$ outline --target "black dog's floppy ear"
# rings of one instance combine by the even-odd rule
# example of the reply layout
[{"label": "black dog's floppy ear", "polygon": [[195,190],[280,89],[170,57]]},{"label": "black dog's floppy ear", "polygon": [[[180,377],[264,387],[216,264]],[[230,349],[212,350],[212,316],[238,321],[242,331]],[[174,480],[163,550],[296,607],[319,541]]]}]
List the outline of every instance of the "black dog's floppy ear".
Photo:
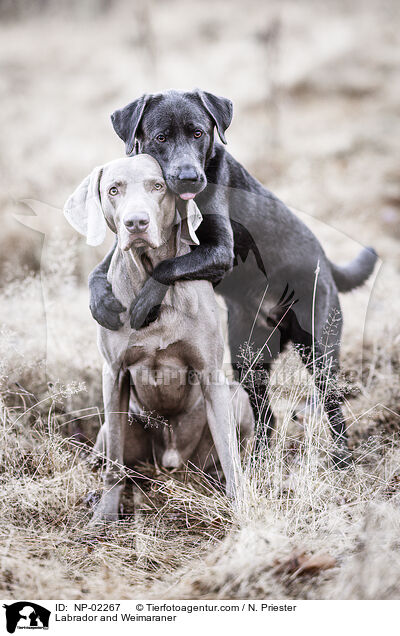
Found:
[{"label": "black dog's floppy ear", "polygon": [[214,121],[220,138],[223,143],[226,144],[225,131],[231,123],[233,114],[233,104],[229,99],[216,96],[210,93],[197,89],[196,91],[203,105]]},{"label": "black dog's floppy ear", "polygon": [[115,111],[111,116],[112,124],[116,133],[126,144],[126,154],[129,155],[133,152],[136,134],[136,132],[141,120],[146,106],[150,96],[145,94],[139,98],[121,109]]}]

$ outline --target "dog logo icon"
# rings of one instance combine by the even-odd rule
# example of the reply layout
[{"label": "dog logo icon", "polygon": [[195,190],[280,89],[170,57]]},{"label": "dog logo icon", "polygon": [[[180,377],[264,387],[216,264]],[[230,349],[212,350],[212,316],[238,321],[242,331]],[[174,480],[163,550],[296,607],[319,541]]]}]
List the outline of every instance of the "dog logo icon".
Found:
[{"label": "dog logo icon", "polygon": [[6,611],[6,626],[8,633],[13,634],[17,628],[20,629],[48,629],[49,619],[51,612],[47,609],[39,605],[29,601],[21,601],[9,605],[5,604],[3,606]]}]

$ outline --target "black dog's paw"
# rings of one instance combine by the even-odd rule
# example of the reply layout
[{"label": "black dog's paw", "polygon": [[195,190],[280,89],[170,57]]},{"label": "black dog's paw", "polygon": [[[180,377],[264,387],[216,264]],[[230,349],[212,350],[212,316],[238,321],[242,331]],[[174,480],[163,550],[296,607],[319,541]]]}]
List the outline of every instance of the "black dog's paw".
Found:
[{"label": "black dog's paw", "polygon": [[158,318],[161,306],[161,304],[159,304],[151,309],[144,322],[142,326],[142,327],[146,327],[148,326]]},{"label": "black dog's paw", "polygon": [[338,470],[346,470],[351,468],[354,464],[353,456],[346,443],[340,443],[335,444],[333,449],[331,452],[331,460],[334,468]]},{"label": "black dog's paw", "polygon": [[123,323],[120,318],[120,313],[124,312],[126,309],[113,294],[111,286],[106,279],[97,278],[97,280],[92,282],[90,286],[91,297],[89,306],[93,317],[101,326],[111,330],[119,330]]},{"label": "black dog's paw", "polygon": [[147,326],[152,322],[156,320],[159,314],[160,306],[169,287],[158,282],[154,278],[149,278],[146,282],[138,296],[133,302],[130,309],[130,323],[132,328],[136,330]]}]

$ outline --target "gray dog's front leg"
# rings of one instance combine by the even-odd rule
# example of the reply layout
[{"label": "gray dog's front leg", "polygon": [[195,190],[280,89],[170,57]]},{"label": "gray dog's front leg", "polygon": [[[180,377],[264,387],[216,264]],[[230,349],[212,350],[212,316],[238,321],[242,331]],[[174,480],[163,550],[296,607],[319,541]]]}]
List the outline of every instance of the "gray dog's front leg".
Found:
[{"label": "gray dog's front leg", "polygon": [[215,446],[226,480],[226,492],[228,497],[232,498],[236,497],[237,487],[242,474],[236,427],[231,406],[229,386],[226,378],[222,371],[216,375],[212,374],[208,375],[202,379],[201,383],[206,405],[207,420]]},{"label": "gray dog's front leg", "polygon": [[95,525],[105,521],[118,521],[120,499],[124,486],[124,474],[123,467],[125,427],[125,418],[122,412],[121,395],[121,389],[119,379],[119,374],[114,372],[105,364],[103,368],[103,396],[105,416],[107,423],[106,434],[107,466],[104,478],[105,490],[97,507],[90,525]]}]

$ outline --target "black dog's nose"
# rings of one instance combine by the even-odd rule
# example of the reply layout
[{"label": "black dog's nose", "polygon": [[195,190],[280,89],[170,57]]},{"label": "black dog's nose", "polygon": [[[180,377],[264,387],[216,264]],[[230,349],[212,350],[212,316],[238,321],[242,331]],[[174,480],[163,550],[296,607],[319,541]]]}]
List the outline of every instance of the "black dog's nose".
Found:
[{"label": "black dog's nose", "polygon": [[181,181],[197,181],[198,179],[198,173],[196,169],[192,166],[190,165],[184,165],[179,168],[178,173],[178,179]]},{"label": "black dog's nose", "polygon": [[143,212],[144,213],[137,213],[129,215],[124,218],[124,223],[127,229],[131,233],[142,233],[148,228],[150,220],[147,213]]}]

